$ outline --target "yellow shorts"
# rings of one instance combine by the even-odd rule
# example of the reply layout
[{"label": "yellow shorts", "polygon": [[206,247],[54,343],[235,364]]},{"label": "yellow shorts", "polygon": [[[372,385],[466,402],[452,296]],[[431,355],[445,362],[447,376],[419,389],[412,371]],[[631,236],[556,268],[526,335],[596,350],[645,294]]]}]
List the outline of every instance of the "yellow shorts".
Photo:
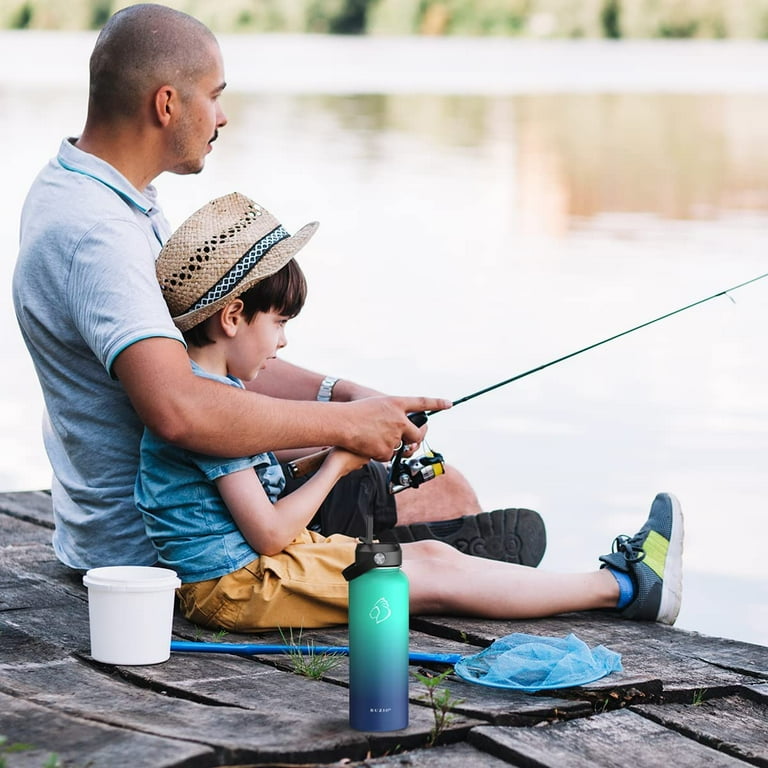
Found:
[{"label": "yellow shorts", "polygon": [[262,556],[236,571],[216,579],[182,585],[178,591],[181,609],[187,619],[198,625],[240,632],[249,632],[282,628],[316,628],[348,623],[348,585],[341,571],[353,562],[357,540],[348,536],[337,534],[328,537],[306,530],[276,556]]}]

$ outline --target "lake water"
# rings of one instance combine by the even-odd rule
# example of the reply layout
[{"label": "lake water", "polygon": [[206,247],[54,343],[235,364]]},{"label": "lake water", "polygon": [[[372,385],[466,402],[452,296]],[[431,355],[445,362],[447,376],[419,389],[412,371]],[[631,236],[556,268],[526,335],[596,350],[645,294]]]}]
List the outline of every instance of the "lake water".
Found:
[{"label": "lake water", "polygon": [[[768,271],[768,47],[760,44],[638,44],[302,38],[223,38],[229,86],[223,102],[230,119],[201,176],[158,179],[166,212],[174,225],[212,197],[238,189],[271,208],[291,231],[316,218],[322,227],[301,260],[310,281],[310,297],[304,313],[290,324],[286,359],[398,393],[439,395],[455,399]],[[431,418],[430,444],[471,479],[485,508],[528,505],[545,516],[550,538],[543,566],[562,571],[591,569],[617,533],[634,534],[657,490],[673,491],[686,511],[685,591],[679,627],[768,645],[768,566],[762,548],[768,537],[768,361],[765,354],[768,279],[711,301]],[[0,224],[3,333],[0,347],[7,371],[0,382],[0,491],[49,487],[49,470],[38,433],[42,405],[36,380],[16,329],[8,290],[16,250],[18,213],[27,187],[64,137],[83,127],[90,34],[25,34],[0,33],[0,127],[6,139]]]}]

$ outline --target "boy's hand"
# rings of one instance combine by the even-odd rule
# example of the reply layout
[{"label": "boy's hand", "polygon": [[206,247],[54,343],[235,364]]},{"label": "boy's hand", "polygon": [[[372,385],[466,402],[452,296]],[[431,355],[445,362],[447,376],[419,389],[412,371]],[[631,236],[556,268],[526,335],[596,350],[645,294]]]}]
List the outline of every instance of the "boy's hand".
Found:
[{"label": "boy's hand", "polygon": [[341,448],[333,448],[324,464],[330,464],[341,477],[368,464],[369,458]]}]

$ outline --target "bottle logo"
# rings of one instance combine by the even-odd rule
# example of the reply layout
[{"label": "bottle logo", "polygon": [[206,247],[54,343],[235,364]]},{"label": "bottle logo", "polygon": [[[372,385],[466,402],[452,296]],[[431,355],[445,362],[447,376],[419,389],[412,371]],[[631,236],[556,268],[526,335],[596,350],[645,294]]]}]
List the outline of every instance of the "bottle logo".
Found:
[{"label": "bottle logo", "polygon": [[369,617],[377,624],[379,624],[391,617],[392,611],[386,597],[381,597],[376,602],[369,613]]}]

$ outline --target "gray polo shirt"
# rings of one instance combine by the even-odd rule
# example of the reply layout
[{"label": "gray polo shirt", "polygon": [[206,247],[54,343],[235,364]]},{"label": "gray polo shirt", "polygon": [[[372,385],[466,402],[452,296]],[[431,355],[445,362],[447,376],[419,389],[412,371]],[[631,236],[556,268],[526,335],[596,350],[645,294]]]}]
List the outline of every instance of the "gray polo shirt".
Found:
[{"label": "gray polo shirt", "polygon": [[57,157],[51,160],[34,181],[22,210],[20,251],[13,278],[13,298],[18,322],[38,374],[46,407],[43,429],[45,447],[53,469],[52,486],[55,526],[53,542],[57,557],[70,567],[83,568],[120,564],[149,565],[157,559],[132,498],[142,426],[121,385],[112,376],[112,366],[119,353],[138,340],[153,337],[183,338],[171,320],[155,275],[154,262],[170,228],[157,205],[155,189],[151,186],[140,192],[109,164],[76,148],[70,140],[63,140]]}]

